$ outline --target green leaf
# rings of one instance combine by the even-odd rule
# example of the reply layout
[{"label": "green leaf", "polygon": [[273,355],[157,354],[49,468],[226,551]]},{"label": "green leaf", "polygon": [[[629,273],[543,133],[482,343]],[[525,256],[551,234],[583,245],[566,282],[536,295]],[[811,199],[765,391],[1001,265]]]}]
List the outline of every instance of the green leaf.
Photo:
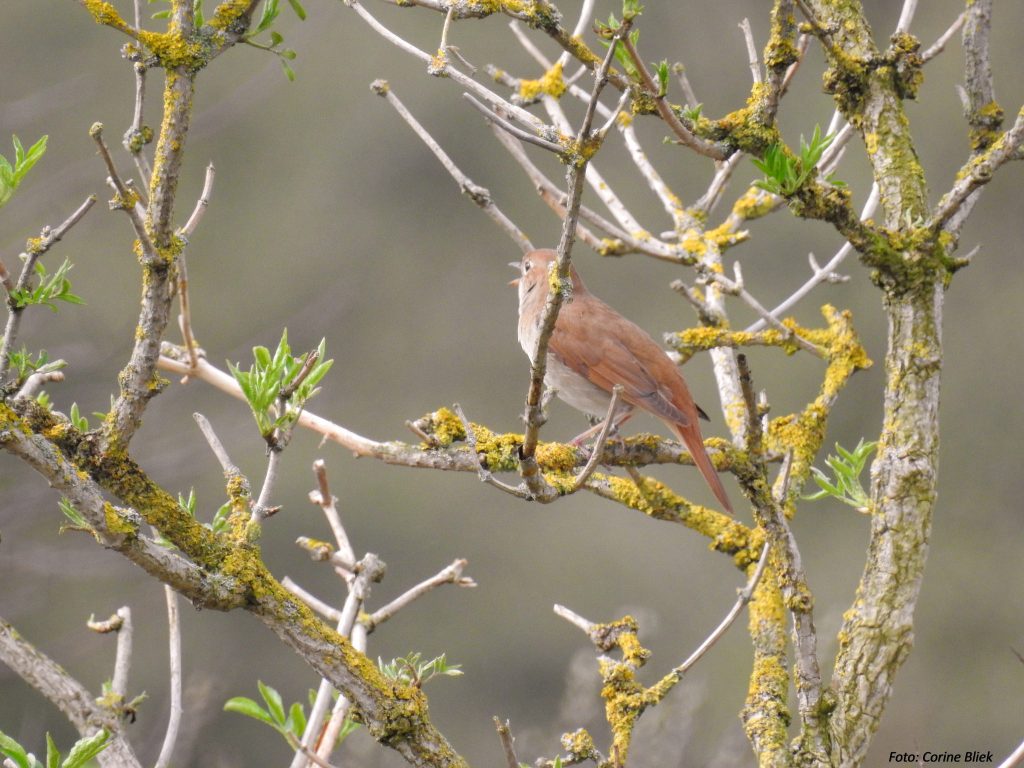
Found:
[{"label": "green leaf", "polygon": [[0,207],[6,204],[11,198],[25,176],[45,153],[48,138],[45,134],[26,151],[18,137],[13,134],[12,141],[15,152],[14,156],[15,160],[13,166],[7,158],[0,155]]},{"label": "green leaf", "polygon": [[224,705],[224,710],[239,713],[270,725],[276,727],[276,723],[270,713],[263,709],[257,702],[250,698],[242,696],[230,698]]},{"label": "green leaf", "polygon": [[47,751],[46,754],[46,764],[47,768],[59,768],[60,762],[60,753],[56,746],[56,745],[49,732],[45,734]]},{"label": "green leaf", "polygon": [[22,746],[12,738],[0,731],[0,752],[6,757],[13,761],[18,768],[32,768],[28,755]]},{"label": "green leaf", "polygon": [[813,477],[820,490],[813,494],[803,497],[808,500],[816,500],[830,496],[863,512],[869,511],[870,505],[870,496],[861,483],[860,477],[871,455],[877,447],[877,442],[865,442],[862,438],[851,452],[836,443],[837,455],[831,455],[826,458],[826,463],[832,471],[832,477],[816,467],[812,467]]},{"label": "green leaf", "polygon": [[261,15],[256,27],[250,36],[254,36],[264,31],[270,26],[280,13],[278,6],[279,4],[278,0],[265,0],[262,9]]},{"label": "green leaf", "polygon": [[257,681],[258,688],[260,693],[267,705],[269,713],[277,724],[283,726],[286,720],[286,717],[281,696],[274,688],[265,684],[261,681]]},{"label": "green leaf", "polygon": [[298,0],[288,0],[291,7],[300,20],[305,21],[307,17],[306,11],[302,5]]},{"label": "green leaf", "polygon": [[69,529],[91,531],[92,529],[88,522],[84,517],[71,503],[66,497],[62,497],[58,503],[59,509],[65,516],[70,524],[66,524],[61,527],[60,532]]},{"label": "green leaf", "polygon": [[347,716],[339,732],[336,745],[340,745],[346,738],[360,728],[360,724]]},{"label": "green leaf", "polygon": [[663,98],[667,94],[669,75],[669,68],[668,61],[664,59],[659,62],[652,64],[654,68],[654,72],[658,82],[658,96]]},{"label": "green leaf", "polygon": [[69,412],[69,419],[73,427],[79,431],[84,432],[88,431],[89,427],[87,418],[81,415],[76,402],[71,405]]},{"label": "green leaf", "polygon": [[298,702],[293,702],[289,708],[288,717],[284,725],[285,729],[300,740],[306,728],[307,720],[302,705]]},{"label": "green leaf", "polygon": [[110,743],[110,734],[105,728],[91,736],[80,739],[76,742],[61,765],[61,768],[82,768],[91,760],[107,748]]}]

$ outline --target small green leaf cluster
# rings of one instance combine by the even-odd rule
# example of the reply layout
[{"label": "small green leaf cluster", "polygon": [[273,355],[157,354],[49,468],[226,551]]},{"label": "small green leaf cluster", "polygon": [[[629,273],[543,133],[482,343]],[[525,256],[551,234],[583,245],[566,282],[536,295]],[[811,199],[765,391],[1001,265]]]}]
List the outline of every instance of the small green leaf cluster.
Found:
[{"label": "small green leaf cluster", "polygon": [[276,350],[272,353],[264,346],[253,347],[254,364],[247,372],[228,362],[229,370],[238,383],[255,417],[261,435],[273,448],[280,445],[283,432],[285,441],[306,403],[319,392],[318,384],[333,364],[333,360],[323,360],[326,342],[322,339],[316,350],[297,357],[292,356],[285,329]]},{"label": "small green leaf cluster", "polygon": [[21,385],[30,375],[36,372],[46,372],[63,368],[67,363],[61,359],[50,363],[47,351],[42,350],[35,356],[23,346],[20,350],[12,351],[10,355],[10,367],[17,375],[15,381],[16,385]]},{"label": "small green leaf cluster", "polygon": [[64,514],[68,521],[60,526],[59,532],[63,533],[68,530],[92,532],[92,527],[84,517],[77,510],[66,497],[62,497],[58,503],[60,511]]},{"label": "small green leaf cluster", "polygon": [[[265,0],[261,10],[260,16],[252,30],[246,37],[246,42],[254,46],[274,53],[279,56],[285,75],[289,81],[295,81],[295,74],[288,62],[294,60],[297,55],[294,50],[280,47],[284,41],[283,35],[279,32],[270,28],[278,17],[280,13],[279,0]],[[299,0],[287,0],[300,21],[308,18],[306,12]],[[252,39],[268,30],[270,30],[270,45],[256,42]]]},{"label": "small green leaf cluster", "polygon": [[837,456],[829,455],[826,462],[832,470],[834,477],[830,478],[825,472],[812,466],[813,477],[821,490],[811,495],[805,496],[806,500],[816,500],[826,497],[831,497],[851,506],[862,512],[867,512],[869,508],[870,498],[861,483],[860,477],[871,455],[877,447],[877,442],[865,442],[862,438],[851,452],[836,443]]},{"label": "small green leaf cluster", "polygon": [[[610,14],[607,23],[595,21],[595,29],[602,45],[606,48],[611,45],[611,41],[620,28],[621,24],[614,14]],[[639,73],[626,49],[615,40],[615,59],[629,77],[635,79],[639,78]],[[634,48],[638,44],[640,29],[631,29],[628,34],[629,39]]]},{"label": "small green leaf cluster", "polygon": [[418,688],[431,679],[438,676],[459,676],[463,674],[458,664],[448,664],[445,653],[426,662],[422,661],[422,654],[418,652],[412,652],[406,656],[393,659],[386,663],[378,657],[378,667],[385,676],[399,683],[413,686]]},{"label": "small green leaf cluster", "polygon": [[[800,138],[800,157],[796,158],[789,154],[783,144],[774,144],[768,147],[762,159],[752,158],[754,165],[765,174],[765,178],[754,182],[755,186],[773,194],[785,197],[795,194],[811,176],[825,151],[835,139],[836,134],[831,134],[822,138],[820,125],[816,125],[810,143],[806,142],[802,134]],[[835,179],[831,174],[826,180],[834,186],[843,187],[845,183]]]},{"label": "small green leaf cluster", "polygon": [[48,137],[44,135],[26,151],[17,136],[12,136],[15,155],[13,164],[4,156],[0,154],[0,209],[4,206],[11,198],[25,176],[45,153]]},{"label": "small green leaf cluster", "polygon": [[0,731],[0,753],[6,757],[5,765],[12,765],[18,768],[76,768],[83,768],[91,760],[103,751],[110,744],[110,734],[105,728],[93,735],[80,739],[76,742],[63,760],[61,754],[49,733],[46,734],[47,753],[45,763],[41,762],[32,754],[27,752],[17,741]]},{"label": "small green leaf cluster", "polygon": [[[281,696],[277,690],[259,680],[257,684],[264,705],[250,698],[242,696],[232,698],[225,703],[224,709],[253,718],[271,727],[283,737],[292,749],[296,749],[300,743],[307,724],[307,718],[303,706],[298,702],[294,702],[286,710]],[[350,718],[347,718],[339,733],[337,744],[342,742],[360,726]],[[309,690],[309,701],[311,709],[317,692]]]},{"label": "small green leaf cluster", "polygon": [[[202,524],[216,534],[225,533],[228,529],[228,521],[231,511],[231,503],[222,504],[214,514],[212,522]],[[194,519],[196,518],[197,497],[193,486],[190,490],[187,498],[178,493],[178,504],[181,509]]]},{"label": "small green leaf cluster", "polygon": [[66,277],[72,266],[66,258],[56,272],[49,274],[41,261],[37,261],[33,268],[38,280],[38,284],[34,289],[30,286],[23,289],[16,288],[10,292],[10,298],[16,308],[20,309],[30,305],[41,305],[46,306],[56,313],[57,309],[55,301],[62,301],[71,304],[84,304],[84,300],[71,291],[71,281]]}]

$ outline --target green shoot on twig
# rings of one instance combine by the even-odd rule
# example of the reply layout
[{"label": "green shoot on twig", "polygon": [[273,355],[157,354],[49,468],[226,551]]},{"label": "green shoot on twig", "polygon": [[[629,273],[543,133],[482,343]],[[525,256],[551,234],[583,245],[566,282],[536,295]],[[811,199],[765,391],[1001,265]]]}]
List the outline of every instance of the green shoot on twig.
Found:
[{"label": "green shoot on twig", "polygon": [[834,474],[832,479],[822,470],[812,466],[813,477],[820,489],[816,493],[803,497],[808,500],[816,500],[827,497],[832,497],[855,508],[861,512],[868,512],[871,499],[861,483],[860,477],[871,455],[877,447],[877,442],[865,442],[862,438],[851,452],[836,443],[837,455],[828,455],[826,462]]}]

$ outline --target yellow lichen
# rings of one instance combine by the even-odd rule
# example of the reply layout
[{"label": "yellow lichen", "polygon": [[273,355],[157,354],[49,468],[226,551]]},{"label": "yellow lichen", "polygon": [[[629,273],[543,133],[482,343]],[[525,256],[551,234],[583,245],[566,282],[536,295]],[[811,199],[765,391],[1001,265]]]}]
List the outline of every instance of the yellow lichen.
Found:
[{"label": "yellow lichen", "polygon": [[566,86],[563,76],[563,68],[561,62],[556,62],[541,78],[534,80],[525,79],[520,82],[519,95],[524,101],[532,102],[539,98],[543,93],[556,98],[560,97],[566,90]]}]

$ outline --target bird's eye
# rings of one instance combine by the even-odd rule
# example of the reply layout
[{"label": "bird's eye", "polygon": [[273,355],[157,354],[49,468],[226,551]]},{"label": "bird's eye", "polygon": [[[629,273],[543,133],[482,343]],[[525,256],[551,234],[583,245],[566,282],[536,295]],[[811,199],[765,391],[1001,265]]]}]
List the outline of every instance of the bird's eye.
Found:
[{"label": "bird's eye", "polygon": [[523,268],[524,273],[529,271],[532,267],[532,262],[528,260],[524,261]]}]

